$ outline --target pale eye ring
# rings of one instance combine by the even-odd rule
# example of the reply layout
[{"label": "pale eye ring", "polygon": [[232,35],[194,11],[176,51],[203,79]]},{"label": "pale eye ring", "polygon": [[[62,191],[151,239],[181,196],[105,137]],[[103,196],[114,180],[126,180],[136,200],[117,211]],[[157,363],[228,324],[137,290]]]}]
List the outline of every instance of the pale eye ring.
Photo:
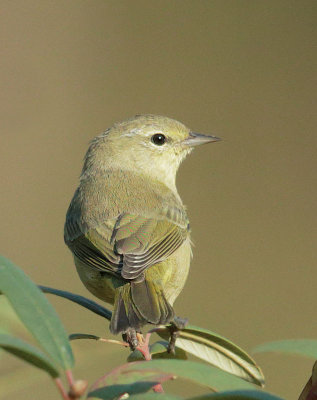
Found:
[{"label": "pale eye ring", "polygon": [[151,138],[152,143],[158,146],[162,146],[166,141],[166,139],[165,135],[164,135],[160,133],[156,133],[158,134],[154,134]]}]

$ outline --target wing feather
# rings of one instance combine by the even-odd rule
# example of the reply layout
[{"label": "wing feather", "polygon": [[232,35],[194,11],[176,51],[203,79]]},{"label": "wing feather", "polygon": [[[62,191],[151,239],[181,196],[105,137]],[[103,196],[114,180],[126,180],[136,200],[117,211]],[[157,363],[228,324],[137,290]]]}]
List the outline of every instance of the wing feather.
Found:
[{"label": "wing feather", "polygon": [[[68,232],[72,234],[75,239],[66,241],[68,245],[76,256],[83,262],[92,267],[108,273],[116,275],[120,274],[125,279],[135,279],[141,276],[146,269],[155,264],[162,261],[170,256],[179,248],[189,235],[189,227],[182,215],[182,224],[179,223],[181,213],[173,210],[168,215],[169,218],[152,218],[144,216],[129,214],[122,214],[117,218],[109,220],[93,229],[89,229],[86,233],[79,235],[75,231],[78,226],[72,222],[68,228]],[[178,223],[173,223],[170,219],[174,215]]]}]

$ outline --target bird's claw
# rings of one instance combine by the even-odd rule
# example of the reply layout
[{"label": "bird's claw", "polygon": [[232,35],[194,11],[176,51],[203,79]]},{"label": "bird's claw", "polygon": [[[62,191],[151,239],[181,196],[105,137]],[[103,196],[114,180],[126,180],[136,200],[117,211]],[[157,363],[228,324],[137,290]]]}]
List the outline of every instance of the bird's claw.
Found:
[{"label": "bird's claw", "polygon": [[142,334],[138,333],[135,329],[131,328],[129,328],[126,332],[122,334],[122,336],[123,340],[129,344],[131,350],[133,351],[138,347],[140,340],[141,342],[140,334],[143,338]]},{"label": "bird's claw", "polygon": [[180,334],[180,331],[184,329],[188,323],[188,319],[186,318],[175,317],[173,321],[171,321],[170,332],[170,338],[169,342],[168,349],[167,348],[168,353],[175,354],[175,347],[176,341]]},{"label": "bird's claw", "polygon": [[173,325],[176,329],[180,330],[184,329],[187,325],[188,324],[188,320],[187,318],[183,318],[175,316],[173,321],[171,321],[171,325]]}]

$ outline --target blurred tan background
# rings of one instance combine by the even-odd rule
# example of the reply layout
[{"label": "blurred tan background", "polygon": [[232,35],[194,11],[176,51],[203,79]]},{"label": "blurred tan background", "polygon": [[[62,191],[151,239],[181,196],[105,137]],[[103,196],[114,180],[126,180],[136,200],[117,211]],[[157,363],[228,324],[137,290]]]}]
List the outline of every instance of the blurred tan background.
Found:
[{"label": "blurred tan background", "polygon": [[[178,178],[178,188],[189,212],[195,245],[191,274],[184,290],[176,304],[177,313],[190,319],[190,323],[208,328],[229,338],[249,351],[262,342],[287,338],[316,338],[316,125],[316,36],[317,1],[177,0],[172,1],[42,0],[1,0],[1,128],[0,145],[1,187],[0,206],[1,214],[0,252],[22,267],[36,282],[90,296],[77,277],[70,253],[63,243],[63,228],[65,213],[76,186],[84,154],[91,139],[115,122],[139,113],[156,113],[176,118],[198,132],[214,134],[223,138],[223,142],[197,149],[182,166]],[[0,398],[13,400],[32,399],[58,399],[58,393],[44,373],[2,353],[0,360]],[[289,356],[262,354],[255,356],[267,378],[267,389],[288,399],[296,399],[309,376],[313,361]],[[94,380],[125,360],[126,350],[93,342],[81,341],[73,345],[77,361],[76,376]],[[100,318],[66,301],[49,297],[61,316],[69,333],[85,332],[109,337],[108,324]],[[196,388],[186,384],[177,393],[192,394]]]}]

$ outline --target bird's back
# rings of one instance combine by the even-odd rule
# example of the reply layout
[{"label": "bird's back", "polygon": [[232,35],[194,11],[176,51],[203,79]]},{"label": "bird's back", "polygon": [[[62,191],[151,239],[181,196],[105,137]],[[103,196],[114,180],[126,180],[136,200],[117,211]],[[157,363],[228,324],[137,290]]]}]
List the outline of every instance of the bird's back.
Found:
[{"label": "bird's back", "polygon": [[65,241],[67,244],[91,229],[95,228],[101,224],[114,219],[123,214],[133,214],[151,218],[166,219],[183,228],[187,228],[188,224],[188,220],[185,209],[178,195],[162,183],[157,181],[150,180],[147,176],[129,171],[123,170],[108,170],[93,176],[84,176],[81,180],[80,184],[75,193],[66,216],[65,231]]}]

